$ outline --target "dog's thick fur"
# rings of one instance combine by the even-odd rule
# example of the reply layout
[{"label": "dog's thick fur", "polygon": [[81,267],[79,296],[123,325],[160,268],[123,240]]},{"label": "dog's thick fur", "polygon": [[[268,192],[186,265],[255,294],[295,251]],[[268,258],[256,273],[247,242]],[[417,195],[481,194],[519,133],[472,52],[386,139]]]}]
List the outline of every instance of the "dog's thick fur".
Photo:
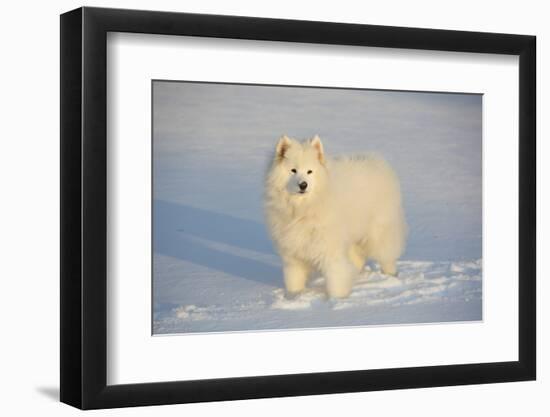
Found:
[{"label": "dog's thick fur", "polygon": [[407,228],[402,207],[399,181],[389,164],[382,159],[373,155],[332,159],[326,157],[321,141],[318,136],[301,143],[284,135],[277,144],[272,164],[266,178],[265,191],[265,206],[267,222],[272,238],[283,261],[284,284],[289,295],[298,293],[304,289],[308,278],[313,270],[319,270],[326,279],[326,289],[330,297],[347,297],[351,291],[354,279],[363,268],[368,257],[376,260],[385,274],[397,274],[396,263],[404,248]]}]

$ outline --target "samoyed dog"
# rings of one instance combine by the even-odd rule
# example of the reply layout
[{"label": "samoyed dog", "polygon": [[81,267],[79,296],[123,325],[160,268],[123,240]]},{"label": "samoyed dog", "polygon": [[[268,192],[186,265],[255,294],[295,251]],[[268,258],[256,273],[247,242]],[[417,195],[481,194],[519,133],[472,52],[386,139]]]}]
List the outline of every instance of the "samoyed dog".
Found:
[{"label": "samoyed dog", "polygon": [[378,262],[383,273],[393,275],[397,274],[396,261],[403,252],[407,228],[402,207],[399,180],[389,164],[379,157],[370,155],[329,159],[325,154],[321,140],[318,136],[302,142],[283,136],[276,145],[274,157],[265,181],[265,207],[267,224],[272,238],[283,263],[284,284],[288,295],[293,296],[305,288],[308,278],[313,271],[318,271],[326,278],[326,290],[330,297],[340,298],[349,296],[355,278],[363,268],[367,259],[371,258]]}]

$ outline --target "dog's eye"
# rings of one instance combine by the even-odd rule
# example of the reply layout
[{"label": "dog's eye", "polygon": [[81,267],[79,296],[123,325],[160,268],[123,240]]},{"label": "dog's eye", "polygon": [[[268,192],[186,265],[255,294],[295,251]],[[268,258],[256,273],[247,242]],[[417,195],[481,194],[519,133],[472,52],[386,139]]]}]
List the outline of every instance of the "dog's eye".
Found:
[{"label": "dog's eye", "polygon": [[307,173],[308,174],[312,174],[313,171],[312,170],[308,170]]},{"label": "dog's eye", "polygon": [[297,170],[295,169],[291,169],[292,174],[293,173],[297,173]]}]

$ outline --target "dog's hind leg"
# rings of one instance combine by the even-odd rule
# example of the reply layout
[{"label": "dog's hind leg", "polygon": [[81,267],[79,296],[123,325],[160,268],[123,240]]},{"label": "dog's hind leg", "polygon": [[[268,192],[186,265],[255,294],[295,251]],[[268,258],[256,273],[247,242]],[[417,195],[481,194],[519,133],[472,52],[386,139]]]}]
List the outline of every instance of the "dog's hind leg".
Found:
[{"label": "dog's hind leg", "polygon": [[356,244],[352,244],[349,248],[348,255],[349,253],[349,258],[353,264],[357,269],[360,273],[362,271],[365,264],[366,258],[364,252],[360,246]]},{"label": "dog's hind leg", "polygon": [[397,271],[396,262],[397,261],[394,260],[390,261],[379,261],[381,269],[383,274],[395,276],[397,276]]},{"label": "dog's hind leg", "polygon": [[383,224],[371,234],[370,239],[368,242],[368,252],[379,264],[383,273],[389,275],[397,275],[396,261],[400,256],[402,252],[404,244],[404,234],[405,230],[403,225],[398,223],[396,224]]}]

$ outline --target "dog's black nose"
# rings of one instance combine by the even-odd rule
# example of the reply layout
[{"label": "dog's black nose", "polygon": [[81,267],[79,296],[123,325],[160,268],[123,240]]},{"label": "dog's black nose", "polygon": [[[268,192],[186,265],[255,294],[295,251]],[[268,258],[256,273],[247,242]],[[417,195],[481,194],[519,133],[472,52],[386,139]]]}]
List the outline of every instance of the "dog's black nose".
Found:
[{"label": "dog's black nose", "polygon": [[307,185],[307,182],[303,181],[300,184],[299,182],[299,186],[300,190],[304,191],[307,187],[308,183]]}]

